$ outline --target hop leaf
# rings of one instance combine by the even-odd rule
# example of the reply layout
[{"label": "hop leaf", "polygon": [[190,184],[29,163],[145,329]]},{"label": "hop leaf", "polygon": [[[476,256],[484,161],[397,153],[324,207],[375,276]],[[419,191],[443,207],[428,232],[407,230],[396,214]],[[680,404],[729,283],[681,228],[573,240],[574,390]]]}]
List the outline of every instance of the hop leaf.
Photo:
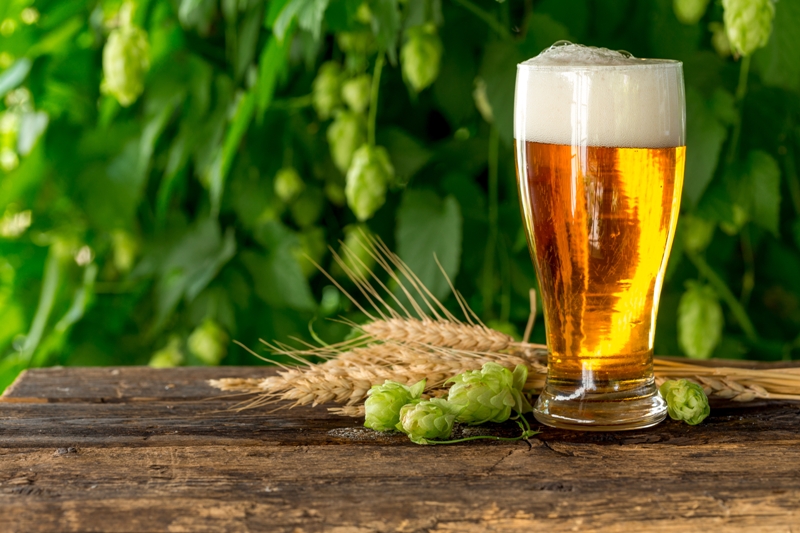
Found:
[{"label": "hop leaf", "polygon": [[347,174],[345,192],[348,205],[359,220],[364,221],[370,218],[385,202],[387,186],[394,178],[394,168],[391,163],[387,151],[382,147],[376,147],[364,145],[355,152],[350,168]]},{"label": "hop leaf", "polygon": [[419,399],[425,387],[426,380],[424,379],[410,387],[387,379],[383,385],[375,385],[368,392],[368,397],[365,402],[365,427],[380,431],[388,431],[395,430],[400,421],[400,412],[402,407],[414,400]]},{"label": "hop leaf", "polygon": [[403,77],[415,92],[420,92],[434,82],[438,76],[439,72],[442,53],[442,45],[435,26],[431,23],[410,28],[407,32],[408,39],[401,49],[401,58]]},{"label": "hop leaf", "polygon": [[513,374],[510,370],[496,363],[488,362],[483,365],[482,370],[467,371],[446,381],[453,384],[449,391],[448,401],[463,408],[458,416],[458,421],[474,425],[481,424],[487,422],[503,422],[509,418],[513,409],[516,413],[523,413],[530,410],[530,405],[521,393],[527,377],[527,369],[523,366],[517,366]]},{"label": "hop leaf", "polygon": [[347,173],[351,163],[353,155],[358,148],[366,142],[366,128],[363,117],[356,113],[349,111],[344,111],[339,113],[334,121],[329,127],[327,131],[327,137],[331,150],[331,156],[336,167],[343,173]]},{"label": "hop leaf", "polygon": [[218,365],[227,353],[227,347],[229,340],[227,332],[212,319],[207,319],[198,327],[192,332],[187,341],[188,348],[190,352],[204,363],[210,365]]},{"label": "hop leaf", "polygon": [[709,2],[709,0],[674,0],[673,7],[675,14],[679,21],[685,24],[690,25],[696,24],[701,19],[705,13]]},{"label": "hop leaf", "polygon": [[112,95],[122,106],[127,107],[136,101],[143,91],[145,78],[150,66],[149,47],[147,34],[143,29],[130,25],[113,30],[110,34],[103,51],[103,68],[104,80],[103,87],[104,91]]},{"label": "hop leaf", "polygon": [[775,13],[775,8],[773,0],[722,0],[724,11],[723,18],[731,48],[741,55],[747,56],[767,44],[772,30],[772,23]]},{"label": "hop leaf", "polygon": [[415,444],[428,444],[431,439],[446,439],[450,437],[455,420],[461,408],[443,399],[435,398],[430,400],[415,400],[403,406],[400,411],[400,422],[395,426],[397,430],[407,434]]},{"label": "hop leaf", "polygon": [[370,98],[371,78],[370,74],[363,74],[345,82],[342,87],[342,98],[347,105],[356,113],[363,113],[368,107]]},{"label": "hop leaf", "polygon": [[327,62],[321,66],[315,79],[312,85],[312,97],[313,105],[318,115],[321,120],[326,120],[331,117],[333,111],[341,105],[341,98],[340,98],[342,79],[341,67],[336,62]]},{"label": "hop leaf", "polygon": [[685,421],[688,425],[696,425],[703,421],[710,413],[710,408],[707,396],[701,386],[685,379],[669,380],[664,382],[658,390],[666,401],[669,415],[672,419]]},{"label": "hop leaf", "polygon": [[304,183],[295,168],[290,167],[280,169],[275,177],[274,184],[274,190],[276,195],[285,203],[290,203],[301,193],[304,188]]}]

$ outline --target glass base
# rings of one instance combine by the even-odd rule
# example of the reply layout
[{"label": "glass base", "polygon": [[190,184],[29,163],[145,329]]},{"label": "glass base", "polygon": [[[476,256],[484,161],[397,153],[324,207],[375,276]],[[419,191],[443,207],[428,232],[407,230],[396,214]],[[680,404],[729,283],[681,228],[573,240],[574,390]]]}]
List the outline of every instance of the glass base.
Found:
[{"label": "glass base", "polygon": [[592,392],[584,392],[580,383],[555,385],[549,381],[539,397],[534,408],[534,416],[540,422],[551,427],[584,431],[618,431],[639,429],[656,425],[666,417],[667,412],[666,403],[659,394],[653,379],[651,378],[644,383],[620,391],[618,386],[596,387]]}]

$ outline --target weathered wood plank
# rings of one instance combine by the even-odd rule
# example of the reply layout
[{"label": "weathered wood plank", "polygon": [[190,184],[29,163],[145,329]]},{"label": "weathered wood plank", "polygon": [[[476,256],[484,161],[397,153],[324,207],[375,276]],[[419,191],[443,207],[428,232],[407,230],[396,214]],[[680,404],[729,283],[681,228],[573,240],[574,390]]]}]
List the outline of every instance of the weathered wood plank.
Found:
[{"label": "weathered wood plank", "polygon": [[223,377],[244,378],[262,378],[275,373],[277,367],[181,367],[169,369],[158,369],[131,366],[127,367],[49,368],[26,370],[0,397],[0,403],[92,402],[105,403],[195,400],[222,396],[227,394],[208,385],[206,380]]},{"label": "weathered wood plank", "polygon": [[283,447],[83,448],[61,455],[42,450],[0,450],[0,509],[15,531],[143,531],[160,529],[179,531],[363,531],[529,531],[533,528],[621,531],[697,530],[708,526],[720,531],[753,530],[788,531],[800,521],[800,448],[796,442],[755,448],[738,445],[718,445],[712,454],[703,446],[665,447],[649,445],[609,446],[564,443],[557,445],[471,447],[419,447],[369,448],[358,454],[348,447]]},{"label": "weathered wood plank", "polygon": [[[800,521],[800,405],[781,403],[716,408],[703,424],[694,428],[671,421],[646,430],[617,433],[578,433],[544,428],[531,444],[478,441],[464,445],[428,447],[413,446],[403,435],[380,435],[360,428],[361,421],[332,415],[323,408],[301,408],[273,413],[263,409],[237,413],[230,410],[236,402],[204,384],[206,379],[225,376],[260,377],[274,370],[257,367],[154,370],[145,368],[36,370],[28,373],[0,400],[0,511],[4,514],[2,531],[170,531],[403,532],[566,531],[792,531]],[[489,428],[506,437],[519,431],[513,423]]]},{"label": "weathered wood plank", "polygon": [[[92,403],[0,404],[0,446],[11,447],[50,446],[166,446],[216,444],[221,445],[247,445],[271,443],[314,445],[338,444],[361,445],[408,444],[406,437],[398,434],[384,436],[361,428],[363,420],[332,415],[323,407],[314,408],[304,407],[273,412],[269,408],[236,412],[232,401],[211,401],[193,401],[96,404]],[[753,408],[716,408],[703,424],[694,427],[669,420],[651,429],[617,433],[575,432],[539,426],[542,431],[537,440],[614,445],[652,443],[671,445],[731,443],[753,444],[768,442],[794,441],[800,431],[800,405],[775,403]],[[487,427],[487,431],[500,436],[514,436],[520,432],[513,422]]]}]

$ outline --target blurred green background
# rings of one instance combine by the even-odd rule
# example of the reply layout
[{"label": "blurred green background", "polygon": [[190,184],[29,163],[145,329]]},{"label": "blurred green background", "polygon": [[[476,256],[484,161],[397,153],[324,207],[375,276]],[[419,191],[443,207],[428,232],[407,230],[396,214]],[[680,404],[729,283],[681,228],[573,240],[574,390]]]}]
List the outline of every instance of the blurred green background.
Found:
[{"label": "blurred green background", "polygon": [[[682,212],[659,313],[655,353],[774,360],[800,356],[800,120],[800,0],[677,0],[135,0],[4,0],[0,8],[0,390],[24,368],[54,365],[151,364],[155,366],[259,363],[231,339],[257,348],[259,338],[340,341],[350,328],[329,318],[361,319],[355,309],[313,265],[307,255],[349,286],[329,251],[365,231],[380,235],[442,299],[450,292],[432,259],[433,251],[478,315],[491,325],[517,335],[529,314],[528,290],[537,285],[519,219],[511,134],[515,64],[561,39],[684,61],[687,91],[688,155]],[[545,326],[539,320],[531,340],[543,342]]]}]

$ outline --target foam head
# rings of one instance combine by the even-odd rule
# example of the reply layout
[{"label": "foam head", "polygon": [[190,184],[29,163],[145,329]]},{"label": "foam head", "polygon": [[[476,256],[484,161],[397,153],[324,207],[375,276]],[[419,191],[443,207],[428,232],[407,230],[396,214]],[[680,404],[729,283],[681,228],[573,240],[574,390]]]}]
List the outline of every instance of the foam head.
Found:
[{"label": "foam head", "polygon": [[682,64],[677,61],[635,58],[626,53],[579,45],[558,43],[537,56],[518,65],[515,98],[514,134],[517,140],[566,145],[653,148],[683,146],[685,142],[685,110]]}]

